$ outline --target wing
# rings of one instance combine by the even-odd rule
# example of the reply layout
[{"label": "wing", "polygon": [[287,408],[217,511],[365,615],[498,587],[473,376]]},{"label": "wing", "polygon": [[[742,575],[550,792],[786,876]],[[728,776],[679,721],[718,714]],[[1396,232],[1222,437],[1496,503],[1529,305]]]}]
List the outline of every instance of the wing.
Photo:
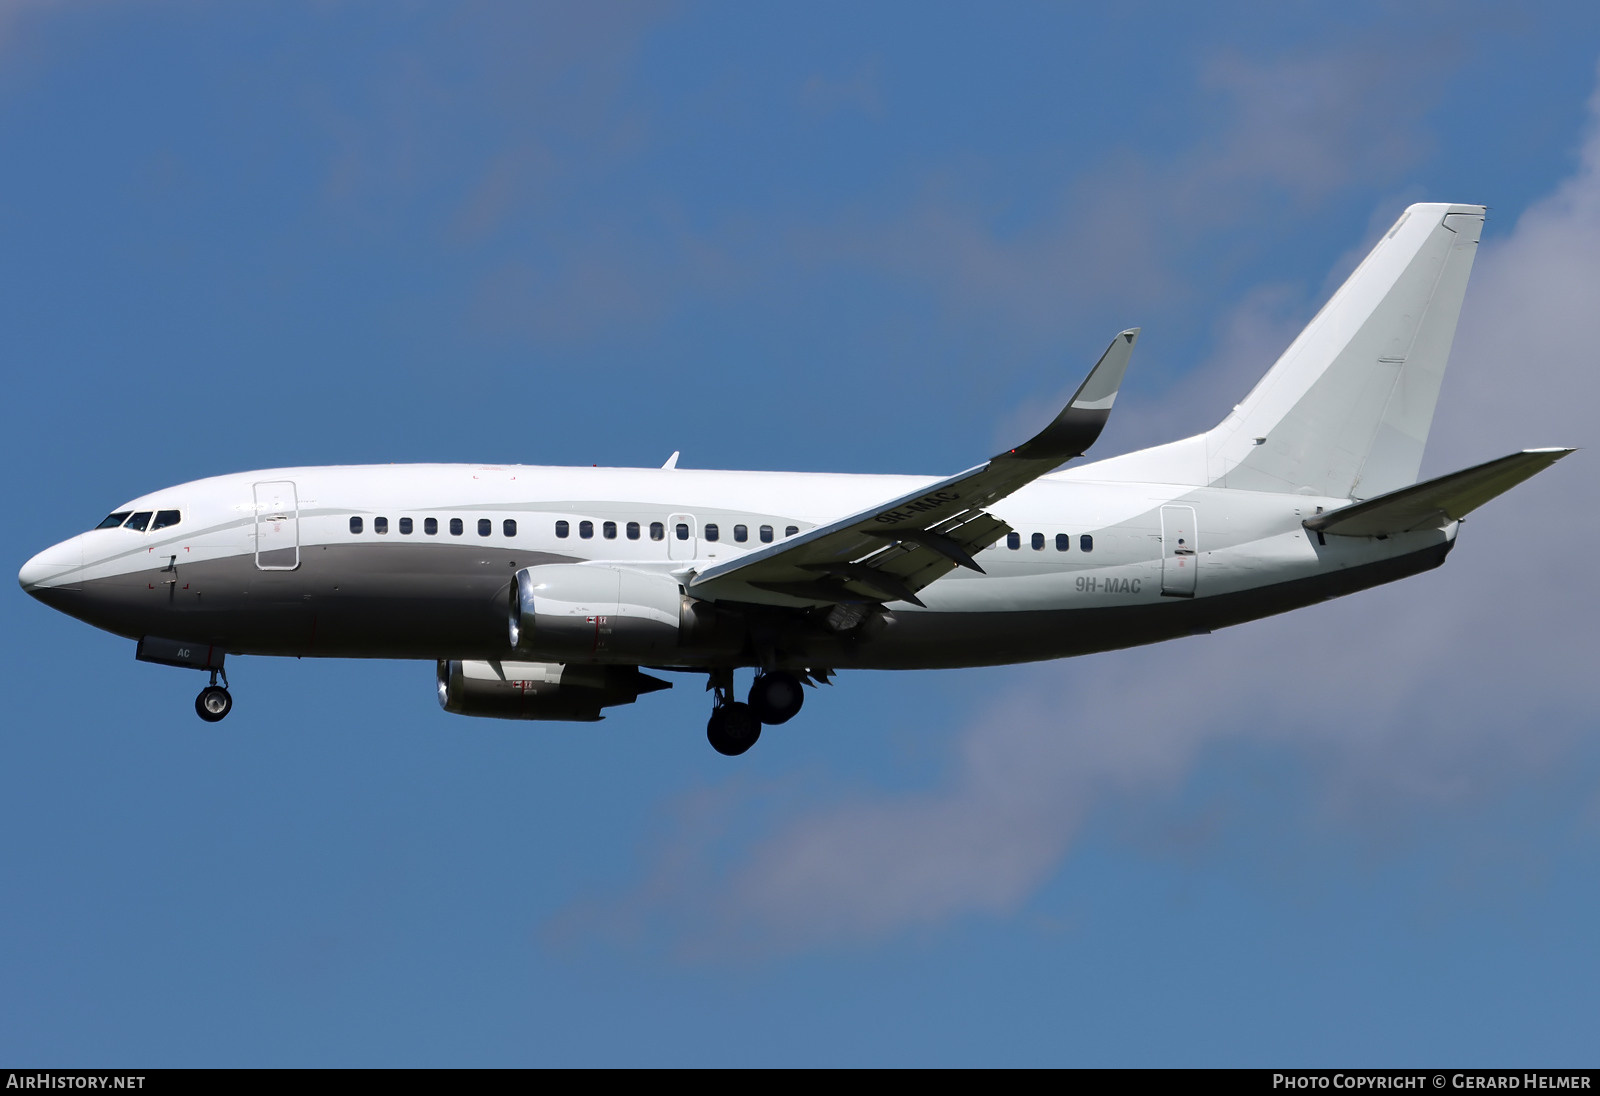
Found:
[{"label": "wing", "polygon": [[960,565],[981,572],[973,554],[994,543],[1011,528],[984,509],[1087,450],[1105,426],[1139,332],[1134,328],[1118,334],[1058,417],[1035,437],[977,467],[878,506],[700,572],[687,584],[690,594],[707,599],[799,606],[906,601],[921,605],[917,592]]}]

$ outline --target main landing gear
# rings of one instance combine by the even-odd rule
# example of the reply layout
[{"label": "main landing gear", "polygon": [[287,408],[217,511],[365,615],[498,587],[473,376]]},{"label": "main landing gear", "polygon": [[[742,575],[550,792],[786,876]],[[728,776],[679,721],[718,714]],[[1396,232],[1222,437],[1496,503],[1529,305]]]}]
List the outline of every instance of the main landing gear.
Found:
[{"label": "main landing gear", "polygon": [[757,675],[751,687],[748,698],[749,705],[763,724],[774,725],[785,723],[800,711],[805,698],[802,684],[794,675],[780,670]]},{"label": "main landing gear", "polygon": [[760,737],[762,724],[775,725],[786,722],[799,711],[804,701],[803,686],[798,678],[782,670],[759,674],[751,686],[747,704],[733,701],[733,672],[730,668],[711,671],[708,687],[715,691],[716,697],[707,728],[707,739],[717,752],[729,756],[737,756],[747,751]]},{"label": "main landing gear", "polygon": [[761,723],[748,704],[736,702],[718,703],[713,711],[707,724],[707,739],[717,752],[727,756],[737,756],[747,751],[760,737]]},{"label": "main landing gear", "polygon": [[211,683],[198,694],[195,703],[196,712],[203,721],[214,723],[220,721],[231,711],[232,703],[231,695],[226,687],[227,681],[225,673],[222,673],[222,686],[216,684],[220,670],[215,669],[211,671]]}]

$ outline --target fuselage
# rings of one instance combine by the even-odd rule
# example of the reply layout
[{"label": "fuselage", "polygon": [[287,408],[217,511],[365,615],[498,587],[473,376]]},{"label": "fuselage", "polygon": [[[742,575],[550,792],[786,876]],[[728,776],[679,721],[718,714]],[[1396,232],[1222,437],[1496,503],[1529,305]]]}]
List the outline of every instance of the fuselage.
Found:
[{"label": "fuselage", "polygon": [[[690,580],[697,572],[935,482],[931,477],[687,470],[447,465],[282,468],[214,477],[143,495],[115,508],[124,518],[57,544],[29,561],[18,577],[33,596],[88,623],[129,638],[156,636],[208,644],[232,654],[431,659],[506,659],[508,599],[518,569],[550,564],[603,564]],[[840,668],[930,668],[1042,660],[1152,642],[1281,612],[1438,566],[1453,543],[1457,526],[1380,538],[1320,537],[1301,526],[1306,518],[1350,500],[1211,487],[1097,481],[1089,466],[1044,477],[990,508],[1015,531],[976,556],[983,573],[960,568],[920,591],[925,607],[891,602],[870,628],[839,633],[802,614],[735,606],[787,665]],[[722,638],[701,648],[690,637],[654,665],[685,669],[756,664],[755,647]],[[640,662],[596,651],[594,662]]]}]

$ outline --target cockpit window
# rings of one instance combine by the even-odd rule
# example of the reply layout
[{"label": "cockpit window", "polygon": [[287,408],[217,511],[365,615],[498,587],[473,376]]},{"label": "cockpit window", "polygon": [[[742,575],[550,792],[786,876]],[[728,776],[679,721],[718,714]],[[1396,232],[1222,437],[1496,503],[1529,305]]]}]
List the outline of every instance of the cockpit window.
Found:
[{"label": "cockpit window", "polygon": [[149,511],[141,511],[133,514],[126,523],[125,528],[141,532],[145,531],[149,524],[153,513]]},{"label": "cockpit window", "polygon": [[117,528],[121,526],[132,513],[129,511],[123,511],[110,514],[100,523],[94,528],[101,529]]},{"label": "cockpit window", "polygon": [[163,510],[156,513],[154,521],[151,526],[152,531],[170,527],[179,524],[181,520],[181,513],[177,510]]}]

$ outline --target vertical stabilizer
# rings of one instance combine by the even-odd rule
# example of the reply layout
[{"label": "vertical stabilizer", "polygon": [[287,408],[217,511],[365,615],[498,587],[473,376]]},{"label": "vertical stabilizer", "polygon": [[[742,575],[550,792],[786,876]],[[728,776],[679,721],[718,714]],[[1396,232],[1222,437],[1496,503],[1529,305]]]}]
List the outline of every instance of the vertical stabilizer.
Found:
[{"label": "vertical stabilizer", "polygon": [[1251,392],[1221,424],[1205,435],[1206,479],[1219,487],[1366,499],[1415,483],[1484,219],[1484,206],[1419,203],[1409,208]]}]

